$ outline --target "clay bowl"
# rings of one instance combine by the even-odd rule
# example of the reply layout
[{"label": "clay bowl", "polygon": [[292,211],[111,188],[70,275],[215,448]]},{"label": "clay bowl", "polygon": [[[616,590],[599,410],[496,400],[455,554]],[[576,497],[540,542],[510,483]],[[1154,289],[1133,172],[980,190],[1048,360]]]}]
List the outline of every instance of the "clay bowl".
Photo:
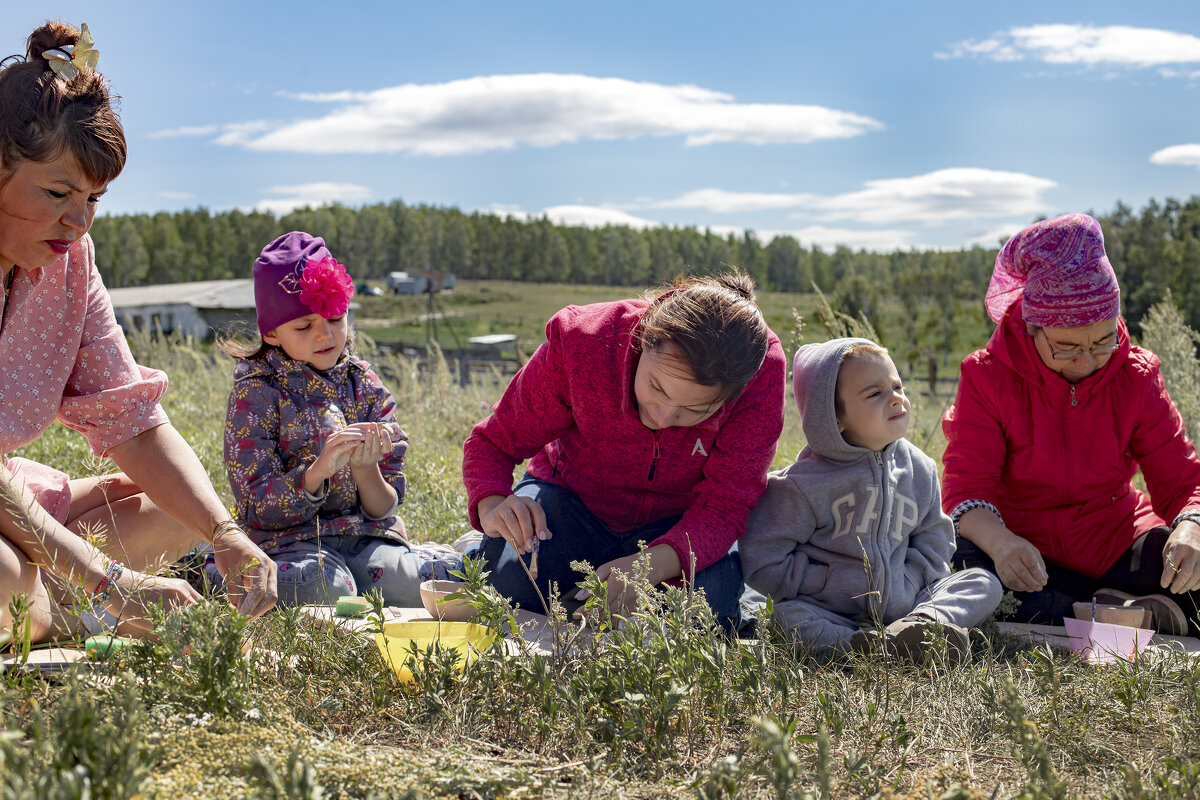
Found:
[{"label": "clay bowl", "polygon": [[[1095,609],[1095,622],[1119,625],[1136,628],[1145,627],[1145,609],[1140,607],[1131,607],[1107,604],[1096,604]],[[1091,602],[1075,602],[1073,608],[1077,619],[1091,621],[1092,606]]]},{"label": "clay bowl", "polygon": [[476,610],[467,605],[464,599],[446,600],[450,595],[463,589],[465,584],[457,581],[437,580],[423,581],[420,586],[420,593],[423,605],[427,612],[435,619],[466,622],[472,619],[476,615]]}]

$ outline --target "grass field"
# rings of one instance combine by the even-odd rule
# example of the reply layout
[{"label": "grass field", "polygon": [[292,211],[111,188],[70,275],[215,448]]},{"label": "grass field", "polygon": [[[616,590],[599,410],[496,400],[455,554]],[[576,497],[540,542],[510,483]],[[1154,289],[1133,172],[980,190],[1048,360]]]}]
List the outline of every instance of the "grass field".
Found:
[{"label": "grass field", "polygon": [[[419,659],[416,684],[400,685],[372,644],[284,611],[247,624],[212,602],[164,620],[158,641],[122,651],[109,680],[68,676],[50,681],[6,672],[0,697],[0,796],[4,798],[509,798],[769,798],[1200,797],[1200,665],[1180,655],[1103,668],[1088,667],[1066,653],[1029,648],[987,629],[974,640],[975,662],[953,671],[937,656],[920,667],[902,665],[883,653],[829,659],[793,648],[769,625],[757,641],[726,641],[707,632],[705,605],[675,591],[623,629],[597,641],[560,647],[550,658],[500,658],[491,651],[459,677],[441,657]],[[422,372],[402,357],[367,355],[388,377],[411,441],[405,518],[413,537],[449,542],[467,526],[459,471],[462,440],[500,391],[489,382],[460,387],[444,364]],[[199,344],[141,337],[132,341],[140,361],[170,373],[166,409],[228,500],[221,458],[221,435],[232,364]],[[479,320],[517,316],[520,329],[539,329],[549,311],[566,302],[602,300],[623,293],[509,285],[464,287],[460,297],[503,297],[477,303]],[[81,437],[56,426],[20,453],[79,475],[110,467],[91,458]],[[947,399],[917,391],[912,439],[936,457],[942,446],[936,423]],[[762,298],[773,319],[790,321],[790,308],[813,309],[814,298]],[[790,462],[803,440],[791,407],[776,464]],[[496,616],[504,609],[484,591],[476,600]],[[810,324],[805,335],[817,340],[825,335]]]},{"label": "grass field", "polygon": [[[460,281],[453,290],[434,295],[432,307],[428,296],[357,296],[360,307],[356,317],[358,330],[377,341],[423,348],[431,335],[444,350],[465,346],[470,336],[501,333],[515,335],[527,354],[544,340],[545,323],[561,307],[620,299],[637,293],[628,287],[585,286],[504,281]],[[810,294],[761,292],[757,298],[768,323],[786,345],[792,340],[794,325],[793,311],[801,315],[811,336],[826,338],[816,321],[817,296]],[[903,337],[900,330],[902,318],[915,314],[920,320],[920,347],[940,356],[941,337],[935,328],[939,310],[927,306],[914,312],[886,300],[874,323],[888,345],[899,344]],[[990,328],[979,302],[963,302],[955,309],[954,342],[945,362],[952,365],[985,341]],[[431,312],[437,316],[436,328],[431,328],[427,319]]]}]

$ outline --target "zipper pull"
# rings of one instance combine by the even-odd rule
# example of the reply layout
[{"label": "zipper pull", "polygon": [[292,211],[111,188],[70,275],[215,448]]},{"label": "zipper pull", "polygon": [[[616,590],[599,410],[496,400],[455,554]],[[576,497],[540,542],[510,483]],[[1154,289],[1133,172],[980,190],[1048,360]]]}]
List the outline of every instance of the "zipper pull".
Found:
[{"label": "zipper pull", "polygon": [[647,480],[652,481],[655,475],[657,462],[660,454],[659,441],[659,434],[657,431],[654,436],[654,445],[652,459],[652,463],[650,467]]},{"label": "zipper pull", "polygon": [[1074,407],[1078,405],[1078,402],[1076,396],[1076,388],[1074,384],[1070,384],[1071,407]]}]

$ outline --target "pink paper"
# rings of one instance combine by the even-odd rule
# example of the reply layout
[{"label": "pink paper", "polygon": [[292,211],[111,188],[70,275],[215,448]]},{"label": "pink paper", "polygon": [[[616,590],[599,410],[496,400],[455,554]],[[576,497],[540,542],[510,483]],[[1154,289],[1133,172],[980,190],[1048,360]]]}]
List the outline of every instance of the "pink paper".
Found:
[{"label": "pink paper", "polygon": [[1064,618],[1064,623],[1072,650],[1082,655],[1084,659],[1090,663],[1110,663],[1119,659],[1130,661],[1150,643],[1154,634],[1153,630],[1071,618]]}]

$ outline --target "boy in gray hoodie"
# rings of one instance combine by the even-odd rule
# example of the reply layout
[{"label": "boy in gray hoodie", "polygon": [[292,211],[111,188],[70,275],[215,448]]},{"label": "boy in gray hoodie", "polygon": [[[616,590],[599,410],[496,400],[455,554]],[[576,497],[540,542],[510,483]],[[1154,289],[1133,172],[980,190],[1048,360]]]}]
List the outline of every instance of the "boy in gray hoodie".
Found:
[{"label": "boy in gray hoodie", "polygon": [[934,635],[945,636],[947,656],[953,664],[970,657],[968,628],[985,620],[998,605],[1003,589],[995,576],[979,568],[950,573],[950,560],[955,550],[953,525],[942,510],[936,464],[906,438],[910,405],[895,367],[884,349],[866,339],[838,339],[801,347],[794,358],[793,385],[807,443],[791,466],[771,474],[764,494],[750,516],[739,547],[747,584],[774,599],[775,616],[802,644],[863,650],[879,638],[887,649],[911,660],[921,660]]}]

